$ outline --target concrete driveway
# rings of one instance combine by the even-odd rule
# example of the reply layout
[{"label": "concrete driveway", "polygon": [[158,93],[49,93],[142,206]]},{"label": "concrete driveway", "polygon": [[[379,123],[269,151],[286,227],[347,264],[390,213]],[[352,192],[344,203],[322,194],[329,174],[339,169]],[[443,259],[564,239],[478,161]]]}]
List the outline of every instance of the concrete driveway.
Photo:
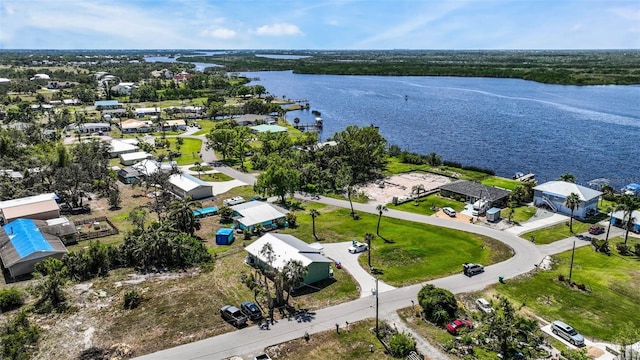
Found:
[{"label": "concrete driveway", "polygon": [[[335,271],[348,271],[359,284],[360,298],[375,295],[376,282],[376,278],[368,272],[359,264],[358,259],[361,256],[368,256],[367,252],[352,254],[348,252],[348,248],[351,246],[351,242],[343,242],[339,243],[335,243],[323,244],[325,256],[335,261],[340,261],[342,265],[342,269],[336,269]],[[396,289],[396,288],[381,281],[378,281],[378,293],[382,293]]]}]

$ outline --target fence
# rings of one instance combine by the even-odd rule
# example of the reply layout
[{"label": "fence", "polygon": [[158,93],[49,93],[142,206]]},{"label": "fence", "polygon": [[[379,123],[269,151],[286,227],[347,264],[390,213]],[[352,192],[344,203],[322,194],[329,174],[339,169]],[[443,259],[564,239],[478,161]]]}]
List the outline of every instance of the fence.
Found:
[{"label": "fence", "polygon": [[[95,218],[82,220],[75,222],[76,227],[80,229],[76,237],[76,241],[83,241],[114,235],[119,233],[118,228],[105,216]],[[82,230],[86,224],[90,224],[89,231],[83,232]],[[103,225],[102,222],[106,222],[107,226]]]}]

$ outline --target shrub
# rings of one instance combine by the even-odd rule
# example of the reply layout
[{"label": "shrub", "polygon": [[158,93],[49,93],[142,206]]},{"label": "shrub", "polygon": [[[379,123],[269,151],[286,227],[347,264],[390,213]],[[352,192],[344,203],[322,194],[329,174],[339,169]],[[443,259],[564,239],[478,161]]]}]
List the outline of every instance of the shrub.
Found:
[{"label": "shrub", "polygon": [[11,287],[13,288],[4,289],[0,290],[0,311],[4,312],[18,308],[23,305],[24,301],[23,300],[23,294],[19,289]]},{"label": "shrub", "polygon": [[415,342],[413,338],[410,334],[404,333],[396,333],[389,338],[389,344],[391,352],[394,357],[406,357],[411,351],[415,349]]},{"label": "shrub", "polygon": [[560,282],[564,282],[565,280],[565,279],[564,275],[560,274],[558,275],[558,279]]},{"label": "shrub", "polygon": [[623,243],[618,243],[616,246],[617,251],[622,255],[625,256],[631,255],[631,247]]},{"label": "shrub", "polygon": [[291,228],[296,228],[297,224],[297,217],[294,213],[290,212],[286,214],[286,222],[288,223],[288,227]]},{"label": "shrub", "polygon": [[131,310],[137,308],[140,304],[142,300],[142,296],[135,290],[130,290],[125,293],[124,298],[124,309],[128,309]]},{"label": "shrub", "polygon": [[443,325],[449,320],[453,318],[458,308],[458,305],[454,295],[448,290],[436,287],[430,284],[426,284],[418,293],[418,302],[422,308],[426,319],[439,325]]}]

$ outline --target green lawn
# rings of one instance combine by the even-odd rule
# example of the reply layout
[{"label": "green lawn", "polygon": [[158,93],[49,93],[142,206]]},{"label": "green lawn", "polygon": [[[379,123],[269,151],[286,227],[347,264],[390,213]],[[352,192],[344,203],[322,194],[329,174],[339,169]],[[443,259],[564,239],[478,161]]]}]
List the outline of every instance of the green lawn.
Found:
[{"label": "green lawn", "polygon": [[525,233],[519,236],[525,239],[529,239],[533,236],[535,239],[536,244],[547,244],[573,236],[576,234],[586,232],[592,224],[573,219],[573,233],[570,232],[569,225],[569,220],[560,224],[545,228]]},{"label": "green lawn", "polygon": [[489,176],[481,181],[481,183],[487,186],[493,186],[506,189],[508,190],[512,190],[516,187],[522,185],[522,183],[516,180],[509,179],[495,176]]},{"label": "green lawn", "polygon": [[194,175],[204,181],[213,182],[222,182],[229,181],[233,180],[233,178],[225,174],[221,173],[215,173],[211,174],[206,174]]},{"label": "green lawn", "polygon": [[197,122],[202,128],[193,134],[194,135],[205,135],[209,133],[211,129],[215,126],[216,122],[211,120],[198,120]]},{"label": "green lawn", "polygon": [[418,199],[417,204],[415,200],[398,205],[388,204],[386,206],[391,209],[391,208],[402,211],[427,215],[432,215],[438,211],[432,209],[434,206],[438,208],[449,207],[454,208],[457,212],[464,210],[465,204],[450,198],[441,197],[439,194],[434,194]]},{"label": "green lawn", "polygon": [[576,248],[572,280],[585,285],[589,291],[581,291],[566,285],[558,280],[560,273],[568,278],[571,255],[571,251],[554,256],[553,270],[540,272],[535,275],[508,281],[503,285],[496,286],[495,290],[519,304],[525,304],[538,315],[549,321],[560,319],[569,323],[586,337],[614,342],[619,334],[640,328],[640,290],[640,259],[636,257],[621,257],[613,250],[614,255],[608,256],[593,251],[591,247]]},{"label": "green lawn", "polygon": [[167,138],[170,144],[169,148],[157,149],[154,153],[154,155],[165,154],[176,151],[182,154],[179,158],[173,159],[180,165],[184,165],[193,164],[196,162],[201,162],[202,160],[199,156],[202,144],[201,139],[183,138],[184,143],[178,151],[177,144],[176,142],[177,138]]},{"label": "green lawn", "polygon": [[[527,206],[521,206],[514,209],[515,211],[512,217],[512,222],[516,223],[520,223],[524,222],[528,220],[535,215],[537,211],[537,207]],[[501,217],[508,220],[511,209],[507,208],[501,211]]]},{"label": "green lawn", "polygon": [[[376,236],[372,244],[372,264],[384,272],[379,278],[397,287],[461,272],[461,263],[468,262],[477,262],[487,265],[505,260],[512,255],[507,246],[492,239],[485,238],[474,234],[418,223],[383,217],[381,221],[380,233],[388,242]],[[361,220],[352,220],[349,209],[335,208],[316,204],[304,203],[305,210],[295,212],[298,218],[298,228],[282,230],[308,242],[314,241],[312,234],[312,221],[308,213],[311,208],[318,210],[321,215],[316,217],[316,232],[323,242],[340,242],[355,239],[363,242],[365,233],[376,234],[377,215],[360,213]],[[367,253],[359,258],[366,269]]]}]

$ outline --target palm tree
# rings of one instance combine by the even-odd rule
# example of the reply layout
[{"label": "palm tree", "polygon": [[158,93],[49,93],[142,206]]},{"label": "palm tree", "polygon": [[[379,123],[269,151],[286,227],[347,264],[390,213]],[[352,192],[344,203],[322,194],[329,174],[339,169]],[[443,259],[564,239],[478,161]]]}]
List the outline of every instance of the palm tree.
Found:
[{"label": "palm tree", "polygon": [[425,192],[425,188],[423,184],[417,184],[412,187],[412,194],[415,194],[419,196],[422,192]]},{"label": "palm tree", "polygon": [[625,230],[625,234],[624,243],[626,245],[628,240],[628,236],[630,229],[633,225],[634,220],[636,220],[632,215],[634,210],[638,209],[640,206],[640,204],[636,198],[633,195],[625,194],[621,196],[618,204],[615,211],[622,211],[623,215],[622,219]]},{"label": "palm tree", "polygon": [[579,195],[575,193],[570,193],[572,194],[568,195],[565,201],[564,205],[568,208],[570,209],[570,232],[573,233],[572,226],[573,215],[574,211],[579,205],[581,200]]},{"label": "palm tree", "polygon": [[319,216],[320,216],[320,212],[319,212],[315,209],[311,209],[309,213],[312,219],[312,225],[313,235],[316,240],[318,240],[318,238],[316,234],[315,221],[316,217]]},{"label": "palm tree", "polygon": [[368,255],[368,265],[370,269],[371,267],[371,242],[374,238],[374,235],[370,233],[366,233],[364,237],[365,240],[368,246],[368,251],[367,249]]},{"label": "palm tree", "polygon": [[567,173],[563,174],[559,176],[558,180],[566,182],[575,183],[576,183],[576,178],[573,174]]},{"label": "palm tree", "polygon": [[294,122],[296,129],[299,123],[300,123],[300,119],[297,117],[295,119],[294,117]]},{"label": "palm tree", "polygon": [[192,210],[200,208],[203,206],[200,202],[192,201],[190,196],[188,196],[183,199],[174,201],[168,206],[171,210],[169,217],[175,224],[176,228],[187,233],[192,236],[195,232],[195,231],[200,229],[200,223],[194,214]]},{"label": "palm tree", "polygon": [[285,304],[288,304],[289,300],[292,290],[297,288],[301,286],[308,271],[308,268],[302,264],[302,262],[298,260],[288,260],[282,270],[283,275],[285,284],[288,289]]},{"label": "palm tree", "polygon": [[202,164],[200,162],[196,162],[194,165],[198,174],[198,178],[201,178],[201,174],[203,170]]},{"label": "palm tree", "polygon": [[378,221],[377,224],[377,229],[376,233],[379,237],[379,231],[381,219],[383,212],[385,212],[389,210],[382,204],[380,204],[376,206],[376,210],[378,211],[379,215]]}]

